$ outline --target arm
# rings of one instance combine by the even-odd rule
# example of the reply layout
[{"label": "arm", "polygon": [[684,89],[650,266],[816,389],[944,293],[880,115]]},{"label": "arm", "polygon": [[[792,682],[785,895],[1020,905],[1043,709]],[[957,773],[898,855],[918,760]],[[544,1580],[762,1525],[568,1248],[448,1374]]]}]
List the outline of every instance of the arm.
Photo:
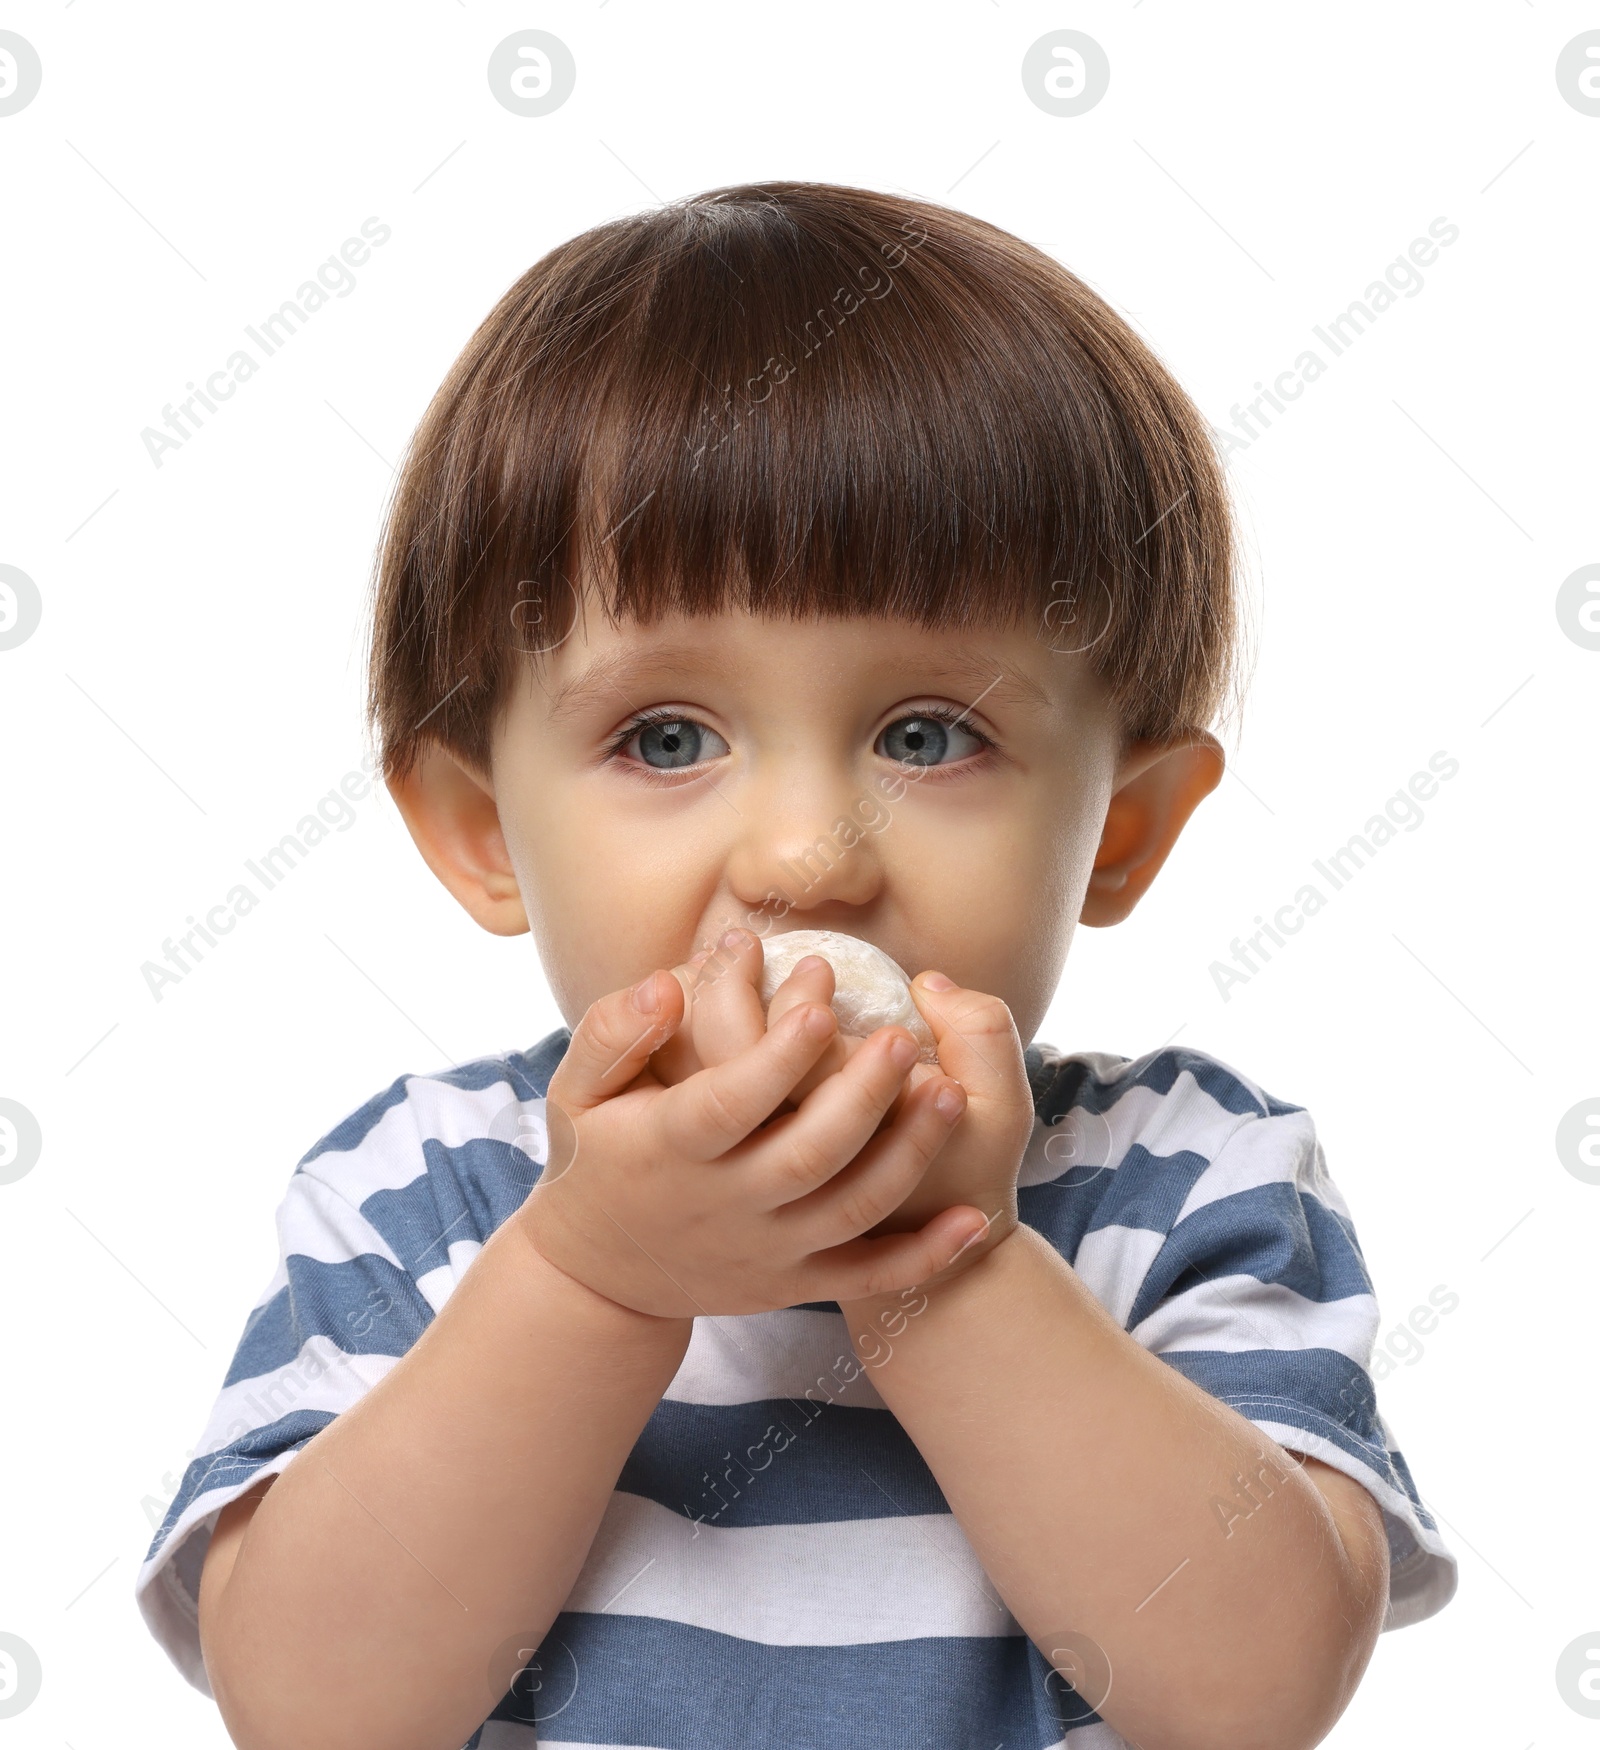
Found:
[{"label": "arm", "polygon": [[[1258,1429],[1144,1349],[1119,1327],[1045,1239],[1019,1227],[959,1276],[928,1291],[928,1308],[905,1324],[872,1376],[881,1396],[915,1441],[1002,1598],[1046,1658],[1063,1649],[1088,1673],[1079,1691],[1124,1736],[1150,1750],[1293,1750],[1319,1742],[1344,1708],[1371,1654],[1386,1603],[1388,1550],[1375,1502],[1358,1484],[1312,1459],[1301,1466]],[[886,1307],[862,1301],[844,1309],[862,1355],[879,1352],[873,1320]],[[1235,1504],[1241,1475],[1262,1506],[1225,1527],[1214,1500]],[[1109,1661],[1110,1691],[1092,1656],[1082,1663],[1089,1642]],[[1052,1661],[1070,1677],[1072,1659]]]},{"label": "arm", "polygon": [[[939,1039],[940,1064],[968,1088],[968,1115],[930,1174],[981,1185],[992,1234],[928,1293],[928,1307],[883,1345],[877,1333],[887,1310],[880,1299],[844,1305],[844,1314],[881,1395],[915,1441],[994,1584],[1029,1637],[1070,1678],[1077,1671],[1082,1699],[1144,1750],[1296,1750],[1321,1740],[1347,1703],[1369,1658],[1386,1609],[1388,1548],[1377,1506],[1365,1489],[1319,1461],[1295,1459],[1243,1417],[1185,1378],[1127,1334],[1044,1238],[1015,1224],[1014,1193],[995,1195],[996,1159],[1014,1180],[1032,1110],[1019,1048],[1004,1005],[979,993],[945,989],[923,976],[916,994]],[[1261,1505],[1247,1514],[1237,1510],[1241,1478]]]},{"label": "arm", "polygon": [[494,1690],[489,1664],[508,1638],[537,1647],[577,1577],[625,1458],[683,1357],[691,1323],[636,1313],[595,1294],[546,1263],[515,1218],[496,1231],[424,1335],[366,1395],[316,1436],[268,1488],[229,1507],[207,1554],[200,1594],[200,1626],[208,1673],[229,1733],[244,1750],[364,1743],[429,1750],[460,1744],[494,1707],[514,1671]]},{"label": "arm", "polygon": [[[453,1750],[491,1711],[516,1673],[499,1658],[507,1646],[538,1646],[572,1588],[628,1453],[684,1356],[694,1318],[886,1293],[938,1273],[983,1224],[976,1210],[946,1210],[915,1233],[862,1238],[919,1180],[964,1106],[948,1077],[923,1087],[883,1123],[917,1048],[904,1029],[882,1029],[792,1112],[771,1118],[837,1033],[827,1007],[804,1002],[733,1058],[665,1088],[647,1070],[651,1052],[684,1018],[679,980],[661,972],[592,1005],[549,1086],[549,1160],[524,1205],[491,1236],[435,1319],[382,1379],[308,1443],[277,1479],[235,1508],[207,1556],[199,1601],[205,1663],[228,1730],[243,1750],[319,1750],[362,1742],[396,1750]],[[752,993],[728,980],[707,995],[707,1018]]]}]

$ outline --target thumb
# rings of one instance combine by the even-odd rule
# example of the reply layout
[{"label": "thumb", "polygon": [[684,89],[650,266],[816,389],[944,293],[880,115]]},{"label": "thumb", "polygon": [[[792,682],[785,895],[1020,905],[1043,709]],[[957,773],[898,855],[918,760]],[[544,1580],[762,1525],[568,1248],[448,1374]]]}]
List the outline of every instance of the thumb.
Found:
[{"label": "thumb", "polygon": [[962,1083],[972,1100],[1002,1099],[1017,1092],[1018,1083],[1027,1086],[1021,1046],[1009,1008],[1000,997],[960,987],[939,971],[921,972],[910,984],[914,1002],[935,1035],[939,1068]]},{"label": "thumb", "polygon": [[574,1031],[569,1046],[549,1083],[548,1098],[573,1116],[588,1110],[626,1088],[645,1067],[653,1051],[680,1025],[685,1001],[681,984],[671,973],[657,969],[636,986],[613,992],[590,1005]]}]

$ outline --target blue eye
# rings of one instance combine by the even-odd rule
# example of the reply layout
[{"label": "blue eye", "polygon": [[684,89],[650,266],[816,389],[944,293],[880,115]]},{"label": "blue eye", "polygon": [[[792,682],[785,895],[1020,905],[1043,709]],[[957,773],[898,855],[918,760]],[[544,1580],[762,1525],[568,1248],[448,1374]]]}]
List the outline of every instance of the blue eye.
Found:
[{"label": "blue eye", "polygon": [[935,766],[971,756],[988,745],[985,740],[963,725],[931,715],[916,714],[902,718],[889,725],[879,737],[875,749],[880,755],[901,763],[920,766]]},{"label": "blue eye", "polygon": [[728,751],[726,744],[716,732],[690,719],[669,716],[656,719],[642,725],[631,733],[620,749],[655,770],[673,770],[694,765],[705,759]]}]

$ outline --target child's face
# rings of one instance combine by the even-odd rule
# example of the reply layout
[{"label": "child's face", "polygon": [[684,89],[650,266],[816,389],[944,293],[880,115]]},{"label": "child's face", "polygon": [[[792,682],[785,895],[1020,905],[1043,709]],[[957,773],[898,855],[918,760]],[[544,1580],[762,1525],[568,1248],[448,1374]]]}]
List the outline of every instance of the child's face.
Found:
[{"label": "child's face", "polygon": [[764,935],[795,928],[835,929],[876,943],[913,975],[928,968],[1006,1000],[1023,1040],[1031,1039],[1054,992],[1076,921],[1115,923],[1153,876],[1192,807],[1220,776],[1221,756],[1208,736],[1174,754],[1137,743],[1123,755],[1104,689],[1080,654],[1059,654],[1026,630],[934,630],[881,618],[777,619],[731,611],[615,626],[594,612],[521,677],[492,737],[491,773],[475,777],[437,751],[396,796],[430,863],[485,927],[507,934],[531,925],[555,997],[569,1025],[598,997],[712,946],[730,924]]}]

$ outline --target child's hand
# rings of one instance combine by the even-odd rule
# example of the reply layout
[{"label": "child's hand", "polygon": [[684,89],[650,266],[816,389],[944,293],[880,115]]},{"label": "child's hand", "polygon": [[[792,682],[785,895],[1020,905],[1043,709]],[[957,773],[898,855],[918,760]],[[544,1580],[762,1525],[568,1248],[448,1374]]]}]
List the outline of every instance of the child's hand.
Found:
[{"label": "child's hand", "polygon": [[909,1075],[910,1093],[917,1094],[924,1079],[942,1074],[957,1078],[967,1093],[967,1108],[952,1137],[905,1200],[871,1231],[873,1236],[915,1229],[937,1210],[955,1205],[979,1207],[991,1221],[984,1245],[975,1245],[962,1258],[964,1268],[1016,1227],[1016,1179],[1034,1125],[1035,1110],[1020,1041],[1008,1007],[999,997],[958,987],[942,974],[926,970],[911,981],[913,1000],[935,1035],[939,1065],[915,1064]]},{"label": "child's hand", "polygon": [[[733,929],[712,949],[701,952],[673,970],[688,1000],[684,1023],[652,1054],[650,1069],[663,1083],[674,1084],[703,1068],[721,1064],[756,1042],[781,1015],[805,1002],[830,1005],[834,992],[834,972],[826,959],[807,955],[778,987],[768,1011],[764,1013],[759,990],[764,961],[760,941],[750,930]],[[836,1032],[786,1099],[783,1109],[790,1109],[845,1062],[864,1040]]]},{"label": "child's hand", "polygon": [[[939,1064],[913,1063],[902,1090],[887,1110],[895,1117],[903,1100],[929,1082],[953,1076],[967,1091],[969,1106],[954,1135],[904,1202],[871,1230],[873,1236],[916,1229],[946,1207],[978,1206],[991,1221],[983,1246],[974,1245],[961,1261],[966,1267],[1016,1226],[1015,1183],[1036,1116],[1020,1043],[1008,1008],[997,996],[936,982],[944,975],[928,971],[912,982],[913,1000],[935,1034]],[[676,971],[691,1000],[688,1021],[651,1062],[665,1080],[726,1060],[799,1005],[830,1002],[834,986],[833,969],[820,956],[803,959],[777,990],[764,1018],[758,991],[763,958],[758,938],[739,930],[713,950],[696,956]],[[789,1096],[795,1104],[845,1063],[866,1042],[837,1032]]]},{"label": "child's hand", "polygon": [[879,1028],[792,1111],[770,1118],[837,1037],[836,1021],[825,1005],[801,1001],[727,1059],[667,1087],[648,1065],[652,1053],[683,1021],[686,998],[677,978],[658,971],[636,988],[602,998],[587,1011],[548,1087],[549,1163],[516,1217],[539,1252],[564,1273],[618,1303],[662,1318],[758,1312],[815,1300],[862,1299],[924,1282],[985,1229],[976,1209],[943,1206],[915,1230],[861,1237],[904,1201],[939,1152],[965,1107],[961,1092],[943,1075],[903,1089],[917,1046],[904,1028]]}]

